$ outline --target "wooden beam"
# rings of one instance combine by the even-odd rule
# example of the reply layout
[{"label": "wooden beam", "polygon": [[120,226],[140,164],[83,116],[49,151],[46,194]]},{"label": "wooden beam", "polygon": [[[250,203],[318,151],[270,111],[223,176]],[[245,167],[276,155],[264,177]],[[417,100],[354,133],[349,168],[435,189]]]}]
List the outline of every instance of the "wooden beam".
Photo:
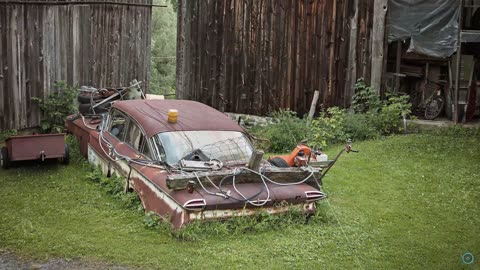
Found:
[{"label": "wooden beam", "polygon": [[29,5],[89,5],[104,4],[117,5],[130,6],[153,7],[168,7],[165,5],[146,4],[136,3],[113,2],[109,1],[77,1],[79,2],[73,1],[64,2],[52,1],[40,1],[10,0],[12,1],[6,0],[8,1],[4,1],[0,2],[0,5],[14,4]]},{"label": "wooden beam", "polygon": [[396,66],[395,73],[396,71],[395,82],[395,88],[394,92],[396,93],[399,91],[400,85],[400,71],[401,63],[402,45],[402,41],[400,40],[398,40],[396,46],[397,44],[396,53]]},{"label": "wooden beam", "polygon": [[264,152],[262,151],[254,151],[250,159],[248,164],[248,168],[254,171],[259,171],[261,163],[263,158]]},{"label": "wooden beam", "polygon": [[357,51],[358,13],[359,5],[358,0],[354,0],[353,8],[355,13],[350,22],[350,33],[349,46],[348,59],[347,76],[345,88],[345,102],[344,106],[346,107],[351,105],[352,99],[354,94],[354,88],[357,78],[357,69],[356,65],[357,61]]},{"label": "wooden beam", "polygon": [[[302,168],[292,167],[288,168],[266,167],[262,172],[265,176],[274,181],[282,183],[294,183],[302,180],[306,177],[310,175],[310,172]],[[195,172],[204,186],[212,186],[209,180],[204,176],[208,176],[213,183],[218,186],[224,177],[229,177],[224,180],[224,184],[231,184],[234,170],[229,170],[227,171]],[[186,174],[171,175],[167,177],[167,187],[173,190],[177,190],[186,189],[189,181],[197,182],[198,180],[194,173],[184,173]],[[240,170],[235,177],[235,183],[256,183],[262,181],[258,175],[246,170],[242,171]],[[320,177],[321,170],[318,170],[314,173],[316,178]]]},{"label": "wooden beam", "polygon": [[372,53],[371,76],[371,85],[377,92],[379,94],[381,93],[382,77],[383,69],[384,47],[385,25],[385,20],[387,9],[388,4],[387,0],[374,0],[373,28],[372,39]]},{"label": "wooden beam", "polygon": [[461,37],[462,25],[463,21],[462,18],[463,4],[464,0],[460,0],[459,23],[458,31],[457,50],[456,54],[457,54],[456,60],[455,85],[454,98],[453,119],[455,124],[457,124],[459,119],[458,118],[458,97],[460,75],[461,59]]},{"label": "wooden beam", "polygon": [[313,118],[315,113],[316,108],[319,97],[319,91],[317,90],[315,90],[311,105],[308,116],[309,118]]}]

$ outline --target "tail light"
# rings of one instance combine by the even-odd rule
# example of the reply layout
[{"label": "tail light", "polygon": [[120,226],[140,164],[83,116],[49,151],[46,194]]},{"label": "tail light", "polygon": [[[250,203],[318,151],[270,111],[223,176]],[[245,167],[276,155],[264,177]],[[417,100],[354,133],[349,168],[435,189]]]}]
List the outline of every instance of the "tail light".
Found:
[{"label": "tail light", "polygon": [[312,202],[320,200],[326,198],[326,196],[323,192],[317,191],[305,191],[305,194],[307,199],[306,201],[308,202]]},{"label": "tail light", "polygon": [[206,203],[204,199],[194,199],[186,202],[183,206],[183,208],[184,208],[191,211],[201,211],[205,209],[206,205]]}]

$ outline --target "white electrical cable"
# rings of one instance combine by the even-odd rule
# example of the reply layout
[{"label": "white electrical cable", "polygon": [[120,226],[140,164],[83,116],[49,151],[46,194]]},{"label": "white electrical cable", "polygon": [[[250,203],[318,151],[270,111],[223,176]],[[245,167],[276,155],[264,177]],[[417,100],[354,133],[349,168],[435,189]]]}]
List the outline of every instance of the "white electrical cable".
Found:
[{"label": "white electrical cable", "polygon": [[[239,191],[236,187],[235,182],[236,172],[238,169],[237,167],[234,171],[233,176],[232,185],[236,192],[242,197],[249,203],[254,206],[260,207],[265,205],[270,199],[270,190],[265,180],[266,176],[260,174],[259,173],[261,179],[266,189],[267,193],[267,197],[264,201],[263,203],[257,203],[253,201],[250,200]],[[251,170],[249,170],[257,174],[255,171]]]},{"label": "white electrical cable", "polygon": [[[273,184],[283,186],[288,186],[301,184],[305,182],[311,178],[314,174],[314,170],[310,166],[306,168],[311,172],[307,177],[300,181],[293,183],[280,183],[272,180],[266,176],[260,173],[245,167],[239,168],[235,168],[232,174],[232,185],[235,191],[248,203],[254,206],[260,207],[263,206],[270,201],[270,197],[271,193],[266,181],[270,182]],[[235,183],[236,177],[239,173],[237,172],[242,170],[246,170],[251,172],[259,176],[262,182],[266,189],[267,193],[267,197],[262,203],[258,203],[253,200],[247,198],[244,194],[240,192]],[[222,193],[214,193],[207,190],[203,185],[198,175],[194,171],[193,173],[203,190],[208,194],[225,198],[228,198],[228,196]],[[206,174],[205,176],[207,179],[216,189],[220,190],[220,188],[214,184]],[[260,202],[260,199],[256,200]]]},{"label": "white electrical cable", "polygon": [[82,114],[81,117],[82,121],[85,126],[86,127],[93,130],[95,130],[97,129],[89,125],[85,122],[85,118]]},{"label": "white electrical cable", "polygon": [[[193,172],[193,173],[197,179],[200,185],[205,192],[211,195],[222,197],[222,198],[227,199],[228,197],[227,195],[219,192],[215,193],[208,190],[204,187],[199,177],[196,173],[197,172]],[[219,188],[211,182],[218,190]],[[207,178],[208,180],[208,177]]]}]

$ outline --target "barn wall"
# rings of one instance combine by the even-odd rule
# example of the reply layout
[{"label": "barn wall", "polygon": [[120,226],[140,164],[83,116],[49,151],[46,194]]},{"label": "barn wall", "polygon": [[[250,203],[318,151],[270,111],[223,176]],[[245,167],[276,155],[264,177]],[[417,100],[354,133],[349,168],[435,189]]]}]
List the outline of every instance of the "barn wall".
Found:
[{"label": "barn wall", "polygon": [[[46,97],[54,82],[62,80],[72,85],[89,85],[99,87],[124,86],[134,79],[148,83],[150,59],[151,7],[107,4],[67,4],[55,5],[26,3],[24,1],[19,4],[7,4],[4,0],[0,0],[0,130],[28,128],[38,126],[41,115],[37,104],[30,97]],[[117,0],[117,2],[151,4],[151,0]]]},{"label": "barn wall", "polygon": [[[224,111],[257,114],[264,114],[280,108],[289,108],[302,114],[307,112],[315,89],[320,91],[319,106],[348,105],[350,101],[352,83],[359,77],[370,78],[371,35],[373,6],[373,1],[321,0],[180,0],[178,11],[177,70],[177,98],[193,99],[210,105]],[[354,50],[353,61],[347,59]],[[351,35],[354,39],[350,45]]]}]

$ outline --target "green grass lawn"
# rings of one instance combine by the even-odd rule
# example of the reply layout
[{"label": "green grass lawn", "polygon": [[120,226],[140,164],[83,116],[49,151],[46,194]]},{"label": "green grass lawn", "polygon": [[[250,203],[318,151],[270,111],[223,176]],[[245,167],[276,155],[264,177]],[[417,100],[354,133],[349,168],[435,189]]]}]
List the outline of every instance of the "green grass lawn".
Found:
[{"label": "green grass lawn", "polygon": [[[98,189],[98,185],[85,179],[86,167],[79,164],[20,167],[0,171],[0,249],[7,249],[27,258],[46,259],[53,257],[79,258],[149,268],[176,269],[194,268],[211,269],[239,268],[246,269],[346,269],[399,269],[476,269],[480,268],[480,142],[479,136],[436,136],[422,134],[390,137],[384,140],[361,142],[354,144],[361,153],[344,155],[324,180],[324,187],[330,197],[320,205],[323,219],[309,224],[269,230],[264,232],[229,235],[212,233],[197,241],[184,241],[173,238],[166,229],[153,230],[146,228],[143,222],[143,213],[123,208],[115,199]],[[468,251],[476,256],[474,265],[462,265],[461,255]],[[331,157],[340,147],[328,151]]]}]

